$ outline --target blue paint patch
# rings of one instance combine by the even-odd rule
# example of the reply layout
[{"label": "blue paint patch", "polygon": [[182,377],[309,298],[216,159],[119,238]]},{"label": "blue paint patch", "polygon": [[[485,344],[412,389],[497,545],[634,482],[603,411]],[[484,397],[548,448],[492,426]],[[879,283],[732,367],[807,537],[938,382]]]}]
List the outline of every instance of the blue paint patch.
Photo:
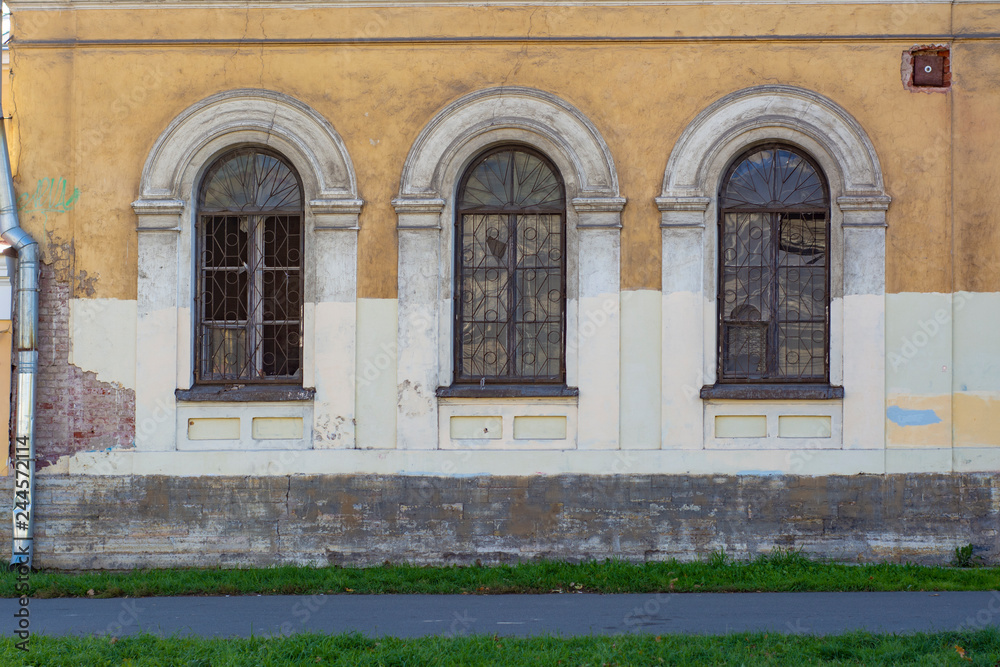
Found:
[{"label": "blue paint patch", "polygon": [[887,409],[887,418],[899,426],[919,426],[935,424],[942,421],[933,410],[918,410],[901,408],[897,406],[892,406]]}]

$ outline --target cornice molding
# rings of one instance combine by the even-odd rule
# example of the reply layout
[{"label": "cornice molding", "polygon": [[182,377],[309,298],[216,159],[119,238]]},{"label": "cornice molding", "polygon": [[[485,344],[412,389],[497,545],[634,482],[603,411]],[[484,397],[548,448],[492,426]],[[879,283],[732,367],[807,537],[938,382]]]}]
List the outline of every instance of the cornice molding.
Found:
[{"label": "cornice molding", "polygon": [[[749,4],[745,0],[507,0],[500,2],[479,1],[407,0],[293,0],[286,1],[253,2],[252,9],[287,9],[294,10],[324,8],[385,8],[419,6],[424,7],[487,7],[496,8],[519,7],[600,7],[739,5]],[[134,0],[11,0],[8,4],[12,11],[60,11],[69,9],[92,10],[165,10],[191,8],[220,9],[230,8],[247,10],[247,3],[233,0],[171,0],[163,2],[138,2]],[[752,4],[781,6],[792,5],[888,5],[911,4],[917,5],[954,4],[1000,4],[1000,0],[760,0]]]}]

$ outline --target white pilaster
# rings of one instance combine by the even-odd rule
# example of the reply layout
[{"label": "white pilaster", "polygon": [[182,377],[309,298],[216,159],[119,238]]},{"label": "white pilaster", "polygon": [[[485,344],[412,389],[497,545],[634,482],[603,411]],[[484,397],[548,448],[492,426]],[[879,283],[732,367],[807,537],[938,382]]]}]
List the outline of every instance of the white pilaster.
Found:
[{"label": "white pilaster", "polygon": [[572,203],[578,217],[577,225],[579,254],[577,263],[579,280],[578,323],[574,342],[577,352],[579,399],[578,449],[617,449],[619,445],[620,423],[620,244],[621,212],[625,203],[624,198],[576,198]]},{"label": "white pilaster", "polygon": [[703,404],[699,394],[701,387],[715,380],[706,376],[705,335],[714,336],[714,330],[706,332],[704,281],[706,261],[704,254],[705,219],[710,199],[703,197],[685,197],[658,197],[656,203],[661,212],[662,282],[663,300],[662,323],[662,447],[666,449],[698,449],[703,447]]},{"label": "white pilaster", "polygon": [[356,448],[376,449],[394,449],[397,445],[396,426],[397,404],[397,346],[398,322],[397,299],[382,299],[360,298],[358,302],[358,337],[355,386],[356,390]]},{"label": "white pilaster", "polygon": [[436,449],[438,435],[436,390],[439,378],[438,357],[438,343],[439,323],[442,316],[439,295],[440,278],[439,269],[441,246],[441,218],[445,201],[438,199],[410,200],[397,199],[393,202],[398,218],[398,323],[397,346],[397,448],[402,449]]},{"label": "white pilaster", "polygon": [[882,449],[885,445],[885,243],[886,213],[890,199],[877,196],[859,197],[842,196],[836,200],[844,216],[842,224],[844,248],[843,357],[844,414],[843,445],[844,449]]},{"label": "white pilaster", "polygon": [[305,347],[311,351],[311,359],[305,359],[303,385],[315,387],[313,418],[314,447],[318,449],[330,448],[345,449],[355,448],[355,398],[354,373],[347,371],[354,368],[356,357],[357,305],[357,244],[358,222],[362,202],[349,200],[313,200],[308,203],[314,219],[314,234],[309,263],[313,277],[314,321],[305,325],[304,332],[313,337],[312,344]]},{"label": "white pilaster", "polygon": [[621,449],[657,449],[661,448],[662,340],[662,326],[661,315],[664,295],[658,290],[628,290],[621,293],[621,382],[620,419]]},{"label": "white pilaster", "polygon": [[[179,373],[178,360],[191,358],[189,353],[178,354],[178,246],[184,202],[175,200],[139,200],[132,205],[138,217],[138,282],[136,358],[136,388],[136,449],[140,451],[168,451],[176,449],[176,410],[174,394]],[[190,366],[185,371],[190,374]]]}]

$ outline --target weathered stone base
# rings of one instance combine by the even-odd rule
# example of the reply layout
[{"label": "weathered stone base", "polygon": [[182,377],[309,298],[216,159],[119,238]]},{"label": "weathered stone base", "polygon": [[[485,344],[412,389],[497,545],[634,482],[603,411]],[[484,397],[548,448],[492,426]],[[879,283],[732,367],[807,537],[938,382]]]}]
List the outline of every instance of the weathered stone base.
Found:
[{"label": "weathered stone base", "polygon": [[[366,564],[396,561],[431,563],[505,562],[546,558],[573,560],[614,557],[637,561],[696,558],[721,549],[737,557],[754,556],[778,547],[841,560],[948,562],[956,546],[974,543],[977,554],[994,563],[1000,555],[1000,477],[991,474],[909,475],[873,476],[716,476],[660,475],[494,477],[353,476],[335,475],[256,477],[117,477],[42,475],[37,478],[35,565],[44,568],[84,569],[150,567],[271,565],[277,563]],[[11,477],[5,478],[2,492],[11,495]],[[4,548],[10,551],[8,527]]]}]

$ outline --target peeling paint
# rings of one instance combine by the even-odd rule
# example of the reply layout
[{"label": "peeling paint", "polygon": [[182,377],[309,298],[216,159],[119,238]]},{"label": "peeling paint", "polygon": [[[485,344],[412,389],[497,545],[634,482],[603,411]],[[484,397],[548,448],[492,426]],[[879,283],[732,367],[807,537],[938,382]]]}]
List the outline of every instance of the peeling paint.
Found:
[{"label": "peeling paint", "polygon": [[324,441],[333,444],[338,444],[344,439],[344,435],[341,429],[346,420],[341,416],[322,415],[317,419],[313,438],[317,441]]},{"label": "peeling paint", "polygon": [[433,401],[430,397],[425,395],[420,384],[407,379],[399,384],[398,393],[398,404],[407,416],[417,416],[434,407]]},{"label": "peeling paint", "polygon": [[71,296],[81,295],[91,297],[95,295],[99,275],[89,275],[86,270],[76,270],[76,252],[75,241],[59,242],[52,231],[47,231],[47,242],[43,248],[42,257],[43,264],[50,265],[55,273],[55,280],[62,282],[71,282]]}]

